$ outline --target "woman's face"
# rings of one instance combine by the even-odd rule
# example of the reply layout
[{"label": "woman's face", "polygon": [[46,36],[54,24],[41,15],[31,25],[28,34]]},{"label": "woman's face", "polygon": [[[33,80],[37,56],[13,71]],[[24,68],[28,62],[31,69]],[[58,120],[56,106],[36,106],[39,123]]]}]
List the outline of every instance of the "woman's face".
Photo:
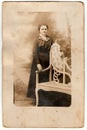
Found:
[{"label": "woman's face", "polygon": [[46,27],[48,26],[42,25],[40,28],[40,34],[44,35],[45,36],[46,36],[48,28]]}]

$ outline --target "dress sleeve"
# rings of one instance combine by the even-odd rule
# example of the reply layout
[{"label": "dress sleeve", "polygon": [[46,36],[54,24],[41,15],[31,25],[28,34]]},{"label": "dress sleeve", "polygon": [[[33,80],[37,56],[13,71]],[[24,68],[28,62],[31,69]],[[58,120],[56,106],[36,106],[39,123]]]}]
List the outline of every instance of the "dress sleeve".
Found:
[{"label": "dress sleeve", "polygon": [[52,46],[54,42],[52,38],[51,37],[51,41],[50,48]]},{"label": "dress sleeve", "polygon": [[40,64],[40,62],[38,56],[38,43],[36,42],[34,42],[33,51],[33,60],[34,60],[36,64]]}]

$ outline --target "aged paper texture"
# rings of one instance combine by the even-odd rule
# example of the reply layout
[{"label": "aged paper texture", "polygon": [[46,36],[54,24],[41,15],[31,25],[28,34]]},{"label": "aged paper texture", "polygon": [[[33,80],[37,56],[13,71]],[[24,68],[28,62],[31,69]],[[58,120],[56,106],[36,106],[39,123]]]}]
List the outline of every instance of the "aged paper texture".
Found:
[{"label": "aged paper texture", "polygon": [[[2,24],[3,22],[3,29],[2,27],[3,33],[3,66],[3,125],[6,127],[46,127],[64,127],[62,128],[71,127],[83,127],[84,123],[84,20],[84,4],[80,2],[3,2],[3,18]],[[48,72],[43,77],[43,72],[46,71],[47,67],[53,69],[52,71],[48,71],[50,78],[48,82],[47,78]],[[56,49],[59,49],[57,54]],[[38,80],[38,74],[40,79],[39,81]],[[67,78],[68,75],[71,79]],[[42,75],[39,74],[41,71]],[[38,45],[36,44],[38,40]],[[64,67],[65,64],[67,68]],[[35,73],[36,69],[38,71]]]}]

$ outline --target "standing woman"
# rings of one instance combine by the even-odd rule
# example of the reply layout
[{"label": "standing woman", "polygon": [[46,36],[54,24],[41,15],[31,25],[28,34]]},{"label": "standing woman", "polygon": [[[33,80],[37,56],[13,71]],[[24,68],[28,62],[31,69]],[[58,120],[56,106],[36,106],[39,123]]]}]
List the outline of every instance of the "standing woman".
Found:
[{"label": "standing woman", "polygon": [[[41,25],[40,24],[38,28],[39,32],[39,36],[35,42],[34,44],[33,53],[33,59],[31,69],[29,82],[28,86],[27,97],[35,98],[35,94],[36,80],[36,75],[35,71],[38,69],[39,71],[48,67],[49,65],[49,59],[50,49],[52,44],[52,40],[47,34],[48,29],[48,25],[44,24]],[[49,80],[49,71],[46,71],[48,72],[40,73],[39,78],[40,76],[39,81],[40,82],[45,82]]]}]

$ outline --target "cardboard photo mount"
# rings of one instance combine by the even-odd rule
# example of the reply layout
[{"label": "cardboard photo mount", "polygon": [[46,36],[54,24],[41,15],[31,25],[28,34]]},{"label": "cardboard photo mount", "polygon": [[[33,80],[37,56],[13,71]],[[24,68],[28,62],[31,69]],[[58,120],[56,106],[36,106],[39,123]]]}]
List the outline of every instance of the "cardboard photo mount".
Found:
[{"label": "cardboard photo mount", "polygon": [[[2,42],[3,50],[3,61],[2,66],[3,64],[3,87],[2,85],[3,93],[3,126],[6,127],[17,127],[21,128],[28,127],[41,127],[46,128],[46,127],[50,128],[54,127],[63,128],[70,127],[68,128],[79,127],[83,127],[84,125],[84,4],[81,2],[3,2],[2,7],[3,5],[3,16],[2,20],[3,26],[3,44]],[[30,25],[32,24],[32,20],[30,22],[30,18],[35,20],[31,14],[33,12],[50,12],[48,13],[55,12],[61,14],[67,13],[69,20],[71,28],[71,57],[72,65],[71,63],[72,69],[72,101],[71,106],[67,107],[47,107],[25,106],[18,106],[14,104],[14,86],[13,88],[14,80],[14,74],[15,76],[14,67],[15,69],[14,60],[14,49],[15,51],[17,50],[21,43],[22,47],[20,48],[24,49],[20,39],[24,40],[26,36],[25,34],[29,32],[28,31],[26,31],[25,25],[24,28],[22,25],[26,24],[27,27],[27,21],[28,23],[29,21]],[[25,27],[24,37],[22,37],[22,32]],[[30,26],[30,30],[31,32],[33,26]],[[23,54],[26,52],[26,48],[22,53]],[[29,19],[26,19],[28,15]],[[17,24],[19,26],[16,28]],[[25,55],[22,55],[22,57],[25,56]],[[21,53],[19,53],[20,57]],[[62,21],[60,22],[63,22],[63,18]]]}]

